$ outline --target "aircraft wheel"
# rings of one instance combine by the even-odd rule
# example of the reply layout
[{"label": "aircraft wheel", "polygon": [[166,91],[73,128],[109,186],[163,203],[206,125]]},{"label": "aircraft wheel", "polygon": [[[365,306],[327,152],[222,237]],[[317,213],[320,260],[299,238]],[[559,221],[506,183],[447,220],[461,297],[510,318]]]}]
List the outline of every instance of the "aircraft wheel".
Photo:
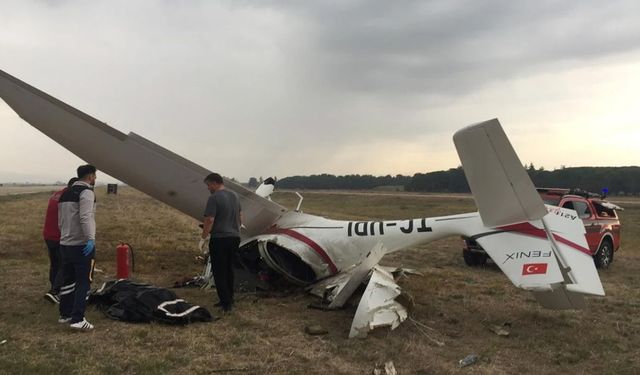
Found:
[{"label": "aircraft wheel", "polygon": [[479,253],[475,253],[468,250],[463,250],[463,258],[465,262],[468,266],[476,266],[483,265],[486,263],[487,259],[487,255],[485,254]]},{"label": "aircraft wheel", "polygon": [[604,240],[600,246],[598,250],[594,256],[594,261],[597,268],[603,269],[607,269],[613,261],[613,248],[609,240]]}]

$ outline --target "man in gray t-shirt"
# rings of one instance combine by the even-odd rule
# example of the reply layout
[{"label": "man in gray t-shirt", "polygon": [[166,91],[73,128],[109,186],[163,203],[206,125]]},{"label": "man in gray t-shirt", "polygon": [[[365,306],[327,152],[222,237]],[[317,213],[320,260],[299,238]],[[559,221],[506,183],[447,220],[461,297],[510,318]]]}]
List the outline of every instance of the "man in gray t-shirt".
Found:
[{"label": "man in gray t-shirt", "polygon": [[239,199],[236,193],[225,189],[221,189],[211,194],[207,202],[204,214],[205,217],[213,218],[213,225],[210,233],[212,238],[236,237],[240,237],[240,208]]},{"label": "man in gray t-shirt", "polygon": [[234,302],[233,298],[234,286],[233,260],[240,244],[241,209],[239,199],[236,193],[225,189],[223,177],[216,173],[210,173],[204,181],[211,194],[207,202],[204,214],[203,230],[201,235],[203,239],[210,235],[209,248],[213,274],[219,301],[216,305],[222,307],[225,312],[231,311]]}]

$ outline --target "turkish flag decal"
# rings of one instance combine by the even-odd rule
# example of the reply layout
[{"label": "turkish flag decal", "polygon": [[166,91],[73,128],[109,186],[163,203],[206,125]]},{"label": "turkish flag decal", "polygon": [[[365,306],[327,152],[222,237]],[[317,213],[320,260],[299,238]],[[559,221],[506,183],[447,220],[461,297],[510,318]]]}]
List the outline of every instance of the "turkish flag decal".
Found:
[{"label": "turkish flag decal", "polygon": [[544,274],[548,273],[547,272],[547,268],[548,264],[546,263],[532,263],[528,264],[524,264],[523,267],[522,275]]}]

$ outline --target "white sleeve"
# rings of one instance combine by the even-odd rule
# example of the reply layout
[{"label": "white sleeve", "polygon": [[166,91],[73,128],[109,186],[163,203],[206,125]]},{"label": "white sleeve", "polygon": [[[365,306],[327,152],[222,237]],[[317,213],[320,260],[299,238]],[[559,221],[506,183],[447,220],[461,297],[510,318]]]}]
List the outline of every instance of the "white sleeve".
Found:
[{"label": "white sleeve", "polygon": [[95,213],[94,209],[95,193],[91,190],[87,189],[82,191],[79,198],[79,210],[80,222],[83,234],[84,234],[87,240],[95,240],[96,227],[95,220]]}]

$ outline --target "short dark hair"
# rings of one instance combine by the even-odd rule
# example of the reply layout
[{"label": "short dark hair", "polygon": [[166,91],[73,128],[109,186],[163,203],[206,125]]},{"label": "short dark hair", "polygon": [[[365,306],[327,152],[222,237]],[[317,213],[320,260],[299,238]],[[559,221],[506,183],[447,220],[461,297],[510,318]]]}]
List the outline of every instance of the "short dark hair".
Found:
[{"label": "short dark hair", "polygon": [[223,184],[224,182],[222,177],[220,174],[213,172],[215,173],[211,173],[205,177],[204,182],[207,183],[214,183]]},{"label": "short dark hair", "polygon": [[95,173],[97,169],[92,165],[86,164],[88,165],[82,165],[77,168],[77,175],[78,179],[82,179],[88,175]]},{"label": "short dark hair", "polygon": [[67,187],[71,187],[73,184],[79,180],[77,177],[74,177],[70,179],[67,184]]}]

